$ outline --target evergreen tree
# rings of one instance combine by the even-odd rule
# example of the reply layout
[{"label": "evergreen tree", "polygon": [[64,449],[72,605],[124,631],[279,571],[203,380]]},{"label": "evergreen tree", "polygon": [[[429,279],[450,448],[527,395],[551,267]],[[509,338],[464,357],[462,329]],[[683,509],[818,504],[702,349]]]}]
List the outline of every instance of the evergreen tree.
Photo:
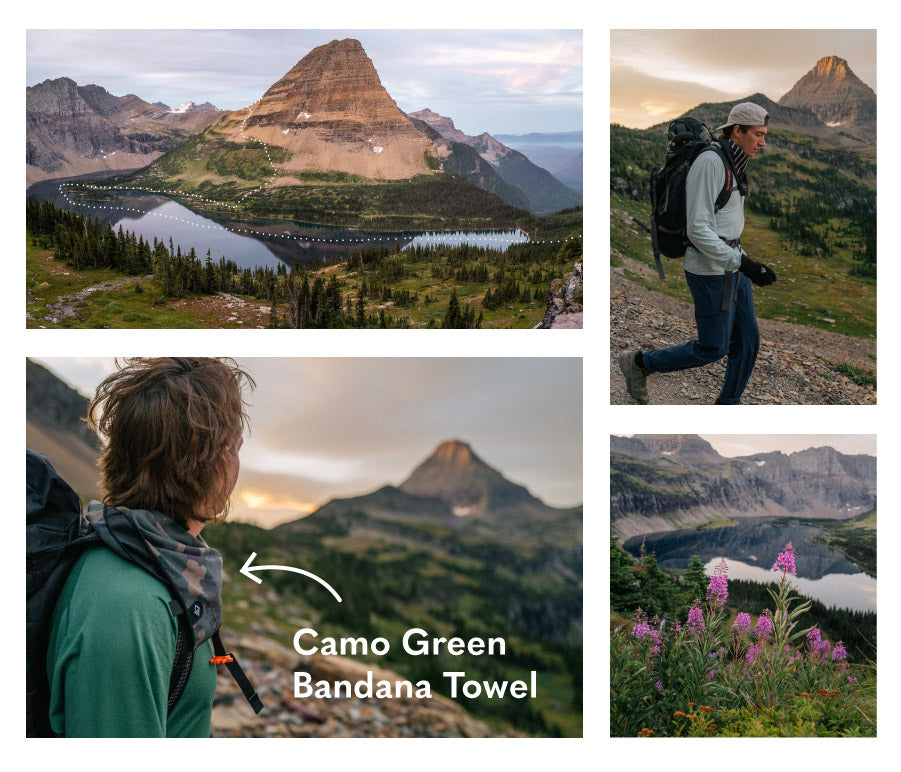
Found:
[{"label": "evergreen tree", "polygon": [[442,328],[449,329],[462,327],[462,318],[461,311],[455,288],[454,287],[445,316],[442,323]]}]

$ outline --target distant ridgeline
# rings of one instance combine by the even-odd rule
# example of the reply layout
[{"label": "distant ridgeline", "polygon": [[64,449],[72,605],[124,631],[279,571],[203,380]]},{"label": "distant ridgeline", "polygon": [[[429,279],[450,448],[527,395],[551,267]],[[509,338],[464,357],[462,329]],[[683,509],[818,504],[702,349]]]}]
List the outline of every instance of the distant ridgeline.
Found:
[{"label": "distant ridgeline", "polygon": [[789,454],[774,452],[731,458],[721,457],[710,444],[696,435],[640,435],[632,437],[611,437],[611,523],[620,540],[647,533],[687,529],[723,522],[728,519],[756,516],[845,519],[872,509],[876,506],[876,459],[872,456],[843,454],[829,447],[813,448]]},{"label": "distant ridgeline", "polygon": [[[747,170],[752,189],[745,205],[800,256],[846,260],[849,275],[867,279],[876,277],[876,95],[852,74],[843,60],[828,56],[777,103],[760,93],[725,103],[703,103],[684,114],[702,120],[711,130],[722,123],[734,103],[751,100],[765,108],[771,116],[765,150],[753,159]],[[648,201],[648,178],[652,167],[662,165],[666,150],[667,122],[642,130],[611,124],[611,193],[617,198]]]}]

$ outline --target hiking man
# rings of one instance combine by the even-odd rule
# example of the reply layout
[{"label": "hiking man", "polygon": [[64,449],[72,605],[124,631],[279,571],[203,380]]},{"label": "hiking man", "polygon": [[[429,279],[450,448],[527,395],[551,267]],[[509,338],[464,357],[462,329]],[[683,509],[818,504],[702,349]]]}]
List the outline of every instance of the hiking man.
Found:
[{"label": "hiking man", "polygon": [[[765,145],[769,116],[765,109],[746,101],[733,107],[725,124],[716,128],[723,133],[718,142],[724,152],[702,151],[690,166],[685,184],[686,216],[686,237],[690,243],[684,248],[683,267],[694,304],[698,339],[667,348],[648,351],[632,350],[623,352],[617,359],[630,395],[639,404],[648,404],[647,375],[670,372],[706,365],[728,356],[724,383],[715,404],[738,404],[752,372],[759,348],[759,335],[750,284],[764,286],[777,281],[772,269],[751,259],[740,246],[740,237],[744,227],[744,197],[747,193],[746,168],[749,162]],[[731,191],[725,204],[716,209],[715,202],[728,183]]]},{"label": "hiking man", "polygon": [[[241,387],[254,385],[250,377],[229,360],[190,358],[132,359],[101,383],[88,410],[88,423],[107,439],[100,461],[104,503],[91,503],[86,517],[103,545],[85,551],[73,566],[54,610],[47,655],[50,696],[50,726],[55,735],[69,737],[209,737],[216,678],[213,651],[221,618],[222,563],[220,554],[199,536],[206,523],[223,519],[239,472],[239,455],[246,419]],[[170,703],[178,658],[192,656],[179,679],[185,681],[173,707]]]}]

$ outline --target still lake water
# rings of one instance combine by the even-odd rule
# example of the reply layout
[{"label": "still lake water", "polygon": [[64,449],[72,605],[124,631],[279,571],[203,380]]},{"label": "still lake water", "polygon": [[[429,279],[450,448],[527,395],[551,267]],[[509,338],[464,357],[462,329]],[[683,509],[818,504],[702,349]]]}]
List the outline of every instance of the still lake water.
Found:
[{"label": "still lake water", "polygon": [[323,259],[342,260],[352,251],[381,246],[407,249],[417,246],[457,245],[468,244],[503,251],[512,244],[528,242],[528,237],[523,231],[374,232],[324,226],[281,220],[240,220],[223,215],[199,214],[164,195],[132,191],[103,191],[115,197],[111,200],[81,200],[70,193],[86,183],[101,183],[103,175],[89,175],[68,181],[54,180],[34,184],[27,192],[28,197],[49,201],[62,208],[97,219],[117,230],[119,226],[151,242],[154,238],[168,244],[170,238],[184,253],[193,248],[199,258],[204,259],[209,249],[214,262],[223,256],[233,261],[241,268],[253,268],[258,266],[303,265]]},{"label": "still lake water", "polygon": [[779,553],[789,541],[795,549],[797,576],[791,580],[800,593],[816,599],[829,606],[865,611],[876,611],[876,579],[864,573],[840,553],[828,548],[820,540],[824,530],[804,520],[791,521],[750,518],[741,521],[735,526],[697,530],[656,533],[627,540],[623,547],[632,554],[638,556],[643,540],[647,553],[654,552],[660,566],[664,568],[684,569],[695,553],[704,562],[708,574],[712,573],[722,556],[727,560],[729,578],[767,583],[777,580],[780,575],[770,570]]}]

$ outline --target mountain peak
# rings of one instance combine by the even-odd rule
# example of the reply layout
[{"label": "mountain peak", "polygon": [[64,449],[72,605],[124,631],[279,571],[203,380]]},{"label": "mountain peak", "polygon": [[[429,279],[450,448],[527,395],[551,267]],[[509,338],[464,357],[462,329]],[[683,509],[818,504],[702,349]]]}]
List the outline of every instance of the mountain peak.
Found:
[{"label": "mountain peak", "polygon": [[813,68],[812,72],[821,77],[837,77],[842,78],[847,77],[850,71],[846,60],[840,57],[834,55],[821,58]]},{"label": "mountain peak", "polygon": [[450,440],[442,443],[438,446],[432,455],[433,458],[454,468],[460,468],[472,463],[474,459],[479,460],[474,455],[469,445],[465,442],[457,440]]},{"label": "mountain peak", "polygon": [[357,39],[334,40],[313,49],[267,90],[260,100],[245,111],[239,111],[222,125],[234,141],[245,141],[245,133],[255,139],[288,150],[290,158],[280,171],[287,172],[327,169],[374,178],[393,179],[408,178],[429,171],[423,154],[430,151],[431,144],[399,108],[383,86],[374,65]]},{"label": "mountain peak", "polygon": [[876,123],[876,96],[872,89],[857,77],[843,58],[834,55],[821,58],[814,67],[799,80],[777,103],[782,107],[807,107],[826,125],[834,127]]},{"label": "mountain peak", "polygon": [[486,510],[534,499],[525,488],[510,482],[476,455],[468,443],[460,440],[450,440],[441,443],[427,459],[415,469],[408,479],[398,487],[405,493],[441,499],[451,506],[453,512],[459,516],[484,514]]}]

